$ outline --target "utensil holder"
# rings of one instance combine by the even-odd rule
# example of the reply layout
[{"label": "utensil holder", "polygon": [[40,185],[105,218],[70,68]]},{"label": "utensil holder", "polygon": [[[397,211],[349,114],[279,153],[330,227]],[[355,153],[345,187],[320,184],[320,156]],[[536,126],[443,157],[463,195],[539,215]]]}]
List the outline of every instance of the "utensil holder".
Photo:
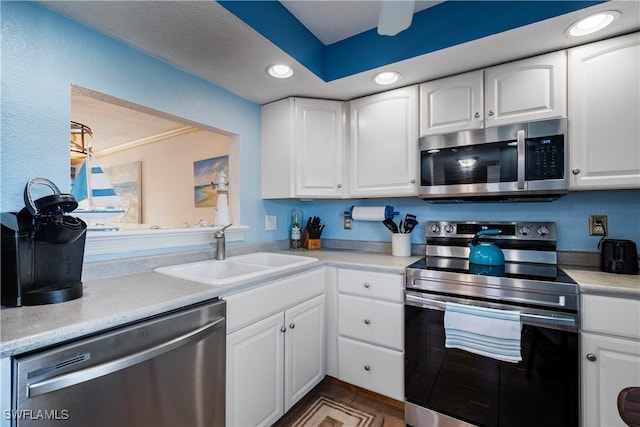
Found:
[{"label": "utensil holder", "polygon": [[411,233],[392,233],[392,256],[406,257],[411,256]]},{"label": "utensil holder", "polygon": [[313,239],[309,237],[309,232],[305,229],[304,228],[302,238],[303,248],[305,248],[311,250],[316,249],[320,249],[321,247],[321,239]]}]

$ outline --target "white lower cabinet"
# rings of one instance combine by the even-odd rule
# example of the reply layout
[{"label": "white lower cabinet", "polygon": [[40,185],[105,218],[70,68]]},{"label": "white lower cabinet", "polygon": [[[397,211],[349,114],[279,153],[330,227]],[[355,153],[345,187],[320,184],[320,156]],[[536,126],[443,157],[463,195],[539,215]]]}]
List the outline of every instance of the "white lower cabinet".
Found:
[{"label": "white lower cabinet", "polygon": [[622,427],[626,425],[619,416],[617,405],[617,398],[620,391],[628,386],[640,386],[640,301],[593,295],[583,295],[582,300],[583,331],[581,335],[582,341],[582,409],[583,413],[582,426],[587,427]]},{"label": "white lower cabinet", "polygon": [[325,313],[324,300],[324,269],[298,275],[264,286],[227,297],[227,334],[226,426],[268,426],[273,424],[301,398],[325,377],[324,331]]},{"label": "white lower cabinet", "polygon": [[404,400],[404,330],[403,275],[396,274],[346,269],[338,269],[337,287],[338,291],[337,305],[338,321],[337,330],[338,376],[341,380],[392,398],[400,401]]}]

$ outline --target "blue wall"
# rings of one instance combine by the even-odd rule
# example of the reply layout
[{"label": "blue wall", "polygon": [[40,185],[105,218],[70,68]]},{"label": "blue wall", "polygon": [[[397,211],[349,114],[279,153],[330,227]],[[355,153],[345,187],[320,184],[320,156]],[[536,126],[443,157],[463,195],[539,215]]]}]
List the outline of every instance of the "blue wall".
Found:
[{"label": "blue wall", "polygon": [[[24,206],[22,190],[30,178],[41,176],[51,180],[68,192],[69,172],[69,133],[71,84],[77,85],[190,120],[240,136],[240,161],[244,171],[260,171],[260,106],[138,51],[49,10],[34,2],[13,2],[1,1],[0,5],[2,18],[1,145],[1,211],[14,211]],[[246,239],[254,242],[262,237],[257,234],[264,227],[264,220],[258,224],[254,222],[265,214],[259,197],[260,175],[253,173],[241,173],[241,188],[249,189],[241,194],[241,222],[252,227]]]},{"label": "blue wall", "polygon": [[640,191],[622,191],[618,192],[595,192],[571,193],[551,202],[434,204],[418,199],[398,199],[288,202],[276,201],[265,201],[267,214],[278,214],[279,227],[287,223],[287,212],[294,207],[302,208],[305,218],[312,215],[320,216],[326,224],[323,237],[335,239],[391,242],[391,233],[379,222],[364,222],[354,221],[352,230],[343,230],[343,212],[353,206],[374,206],[389,205],[401,214],[396,218],[396,223],[408,213],[415,214],[420,222],[412,234],[412,243],[424,243],[425,222],[431,220],[523,221],[548,221],[557,223],[558,235],[558,250],[568,251],[598,252],[597,244],[601,237],[588,236],[588,215],[607,215],[609,227],[608,234],[610,238],[620,238],[631,239],[640,245]]},{"label": "blue wall", "polygon": [[[260,192],[260,106],[65,18],[33,2],[4,2],[0,3],[2,20],[1,56],[2,60],[0,142],[0,211],[18,210],[24,205],[22,193],[27,180],[40,175],[59,183],[67,183],[69,179],[68,137],[70,114],[70,87],[74,84],[139,104],[240,136],[241,189],[241,222],[251,227],[245,242],[254,242],[287,239],[288,212],[295,207],[303,209],[305,216],[318,215],[327,223],[324,238],[371,241],[390,241],[390,233],[379,223],[355,222],[352,231],[342,229],[342,212],[353,205],[392,205],[402,214],[415,213],[421,223],[412,235],[413,243],[423,243],[424,221],[434,219],[461,220],[535,220],[554,221],[559,224],[559,250],[595,251],[598,238],[587,236],[587,218],[588,214],[607,214],[609,219],[611,237],[629,238],[640,244],[640,192],[607,192],[570,194],[556,201],[548,203],[433,205],[418,199],[359,200],[301,202],[293,201],[261,201]],[[278,216],[278,230],[264,231],[264,213]]]}]

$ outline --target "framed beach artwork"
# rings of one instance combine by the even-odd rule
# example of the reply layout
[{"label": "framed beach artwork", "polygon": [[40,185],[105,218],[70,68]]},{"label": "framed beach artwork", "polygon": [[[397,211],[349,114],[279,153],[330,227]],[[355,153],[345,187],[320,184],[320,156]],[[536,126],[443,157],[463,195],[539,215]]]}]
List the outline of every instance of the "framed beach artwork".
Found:
[{"label": "framed beach artwork", "polygon": [[218,174],[223,171],[229,177],[228,165],[229,161],[228,155],[202,160],[194,161],[194,193],[195,207],[215,207],[217,198],[217,191],[212,184],[212,182],[217,182]]},{"label": "framed beach artwork", "polygon": [[115,166],[103,169],[107,176],[116,193],[121,199],[125,213],[118,217],[114,218],[113,222],[128,223],[141,223],[142,216],[141,213],[141,162],[134,162],[127,164]]}]

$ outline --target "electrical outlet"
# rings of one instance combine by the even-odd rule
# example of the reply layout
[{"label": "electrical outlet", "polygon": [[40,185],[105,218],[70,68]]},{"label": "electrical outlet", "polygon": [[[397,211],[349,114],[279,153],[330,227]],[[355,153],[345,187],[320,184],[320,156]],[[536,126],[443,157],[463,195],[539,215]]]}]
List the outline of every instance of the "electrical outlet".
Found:
[{"label": "electrical outlet", "polygon": [[265,218],[265,231],[272,231],[277,229],[277,217],[273,215],[266,215]]},{"label": "electrical outlet", "polygon": [[606,236],[608,228],[607,221],[607,215],[589,215],[589,235],[594,236]]},{"label": "electrical outlet", "polygon": [[352,218],[346,215],[344,217],[344,228],[345,230],[349,230],[352,229]]}]

